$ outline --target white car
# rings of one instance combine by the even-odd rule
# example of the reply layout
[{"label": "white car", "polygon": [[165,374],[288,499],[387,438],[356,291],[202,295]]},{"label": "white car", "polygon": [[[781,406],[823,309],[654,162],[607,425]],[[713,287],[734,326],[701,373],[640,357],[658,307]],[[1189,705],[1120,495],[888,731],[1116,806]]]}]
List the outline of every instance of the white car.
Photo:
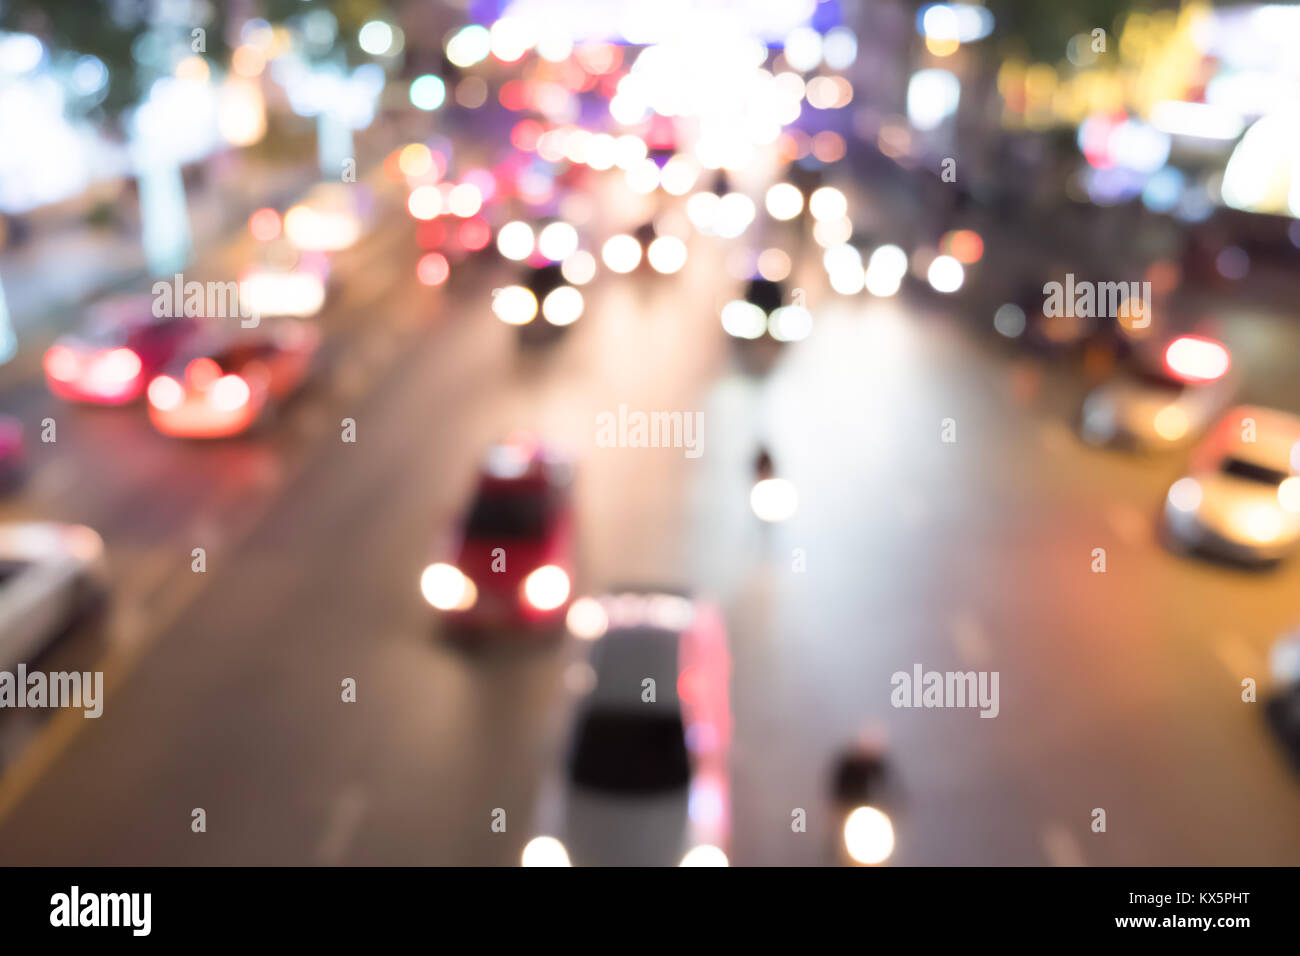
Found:
[{"label": "white car", "polygon": [[1201,550],[1244,563],[1268,563],[1283,559],[1300,545],[1300,432],[1300,418],[1277,410],[1241,405],[1228,413],[1193,456],[1190,474],[1176,481],[1168,491],[1165,508],[1165,526],[1172,545],[1180,548]]},{"label": "white car", "polygon": [[1139,450],[1173,449],[1188,444],[1207,429],[1230,404],[1237,389],[1236,377],[1229,374],[1230,356],[1224,345],[1206,337],[1186,335],[1175,339],[1161,352],[1160,361],[1140,361],[1137,367],[1097,387],[1084,400],[1080,425],[1083,440],[1096,445],[1119,444]]},{"label": "white car", "polygon": [[726,865],[730,822],[728,755],[731,725],[728,691],[730,665],[722,616],[716,609],[669,593],[636,593],[576,601],[567,616],[571,633],[594,642],[585,696],[578,707],[565,768],[542,786],[534,837],[523,850],[524,866],[566,865]]},{"label": "white car", "polygon": [[10,670],[19,663],[28,661],[76,621],[107,588],[107,568],[103,543],[99,535],[89,527],[51,523],[0,523],[0,669]]}]

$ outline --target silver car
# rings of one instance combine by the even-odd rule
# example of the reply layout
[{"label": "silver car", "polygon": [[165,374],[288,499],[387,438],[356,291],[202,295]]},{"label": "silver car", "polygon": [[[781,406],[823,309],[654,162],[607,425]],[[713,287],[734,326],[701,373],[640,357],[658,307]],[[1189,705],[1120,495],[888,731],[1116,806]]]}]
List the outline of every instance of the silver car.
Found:
[{"label": "silver car", "polygon": [[1300,545],[1300,418],[1276,410],[1241,405],[1225,416],[1193,457],[1190,473],[1170,486],[1165,505],[1165,523],[1169,542],[1177,549],[1200,550],[1245,563],[1271,563],[1286,557]]},{"label": "silver car", "polygon": [[729,865],[726,853],[730,822],[728,755],[731,717],[728,699],[729,660],[722,617],[717,609],[674,594],[628,593],[601,599],[584,598],[574,604],[569,615],[570,633],[594,642],[565,764],[542,785],[533,838],[523,850],[524,866],[569,865]]},{"label": "silver car", "polygon": [[107,570],[103,543],[99,535],[89,527],[51,523],[0,523],[0,669],[11,669],[18,663],[28,661],[69,627],[107,588]]},{"label": "silver car", "polygon": [[[1158,360],[1149,357],[1136,367],[1097,387],[1084,400],[1079,428],[1085,441],[1098,445],[1117,445],[1144,451],[1171,449],[1189,444],[1205,431],[1230,404],[1237,389],[1236,377],[1228,373],[1228,351],[1216,341],[1197,336],[1180,336],[1163,349]],[[1191,363],[1206,366],[1201,374],[1188,374]]]}]

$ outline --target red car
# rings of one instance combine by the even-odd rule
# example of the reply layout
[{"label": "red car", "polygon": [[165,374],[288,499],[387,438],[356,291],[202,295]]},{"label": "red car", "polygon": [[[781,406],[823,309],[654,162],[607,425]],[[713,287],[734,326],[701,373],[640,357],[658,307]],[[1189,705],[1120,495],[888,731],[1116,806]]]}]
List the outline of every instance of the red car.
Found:
[{"label": "red car", "polygon": [[530,439],[517,439],[489,450],[470,509],[451,542],[439,551],[446,559],[426,566],[420,580],[421,593],[430,605],[447,616],[451,623],[472,628],[503,626],[544,630],[560,627],[569,608],[574,567],[574,536],[569,466]]},{"label": "red car", "polygon": [[165,373],[154,378],[147,387],[150,422],[161,432],[174,437],[203,438],[229,437],[244,432],[256,423],[269,403],[284,400],[305,384],[320,342],[319,328],[286,318],[275,322],[265,321],[255,330],[234,329],[210,334],[190,345]]},{"label": "red car", "polygon": [[60,336],[45,353],[43,365],[50,392],[66,400],[106,405],[121,405],[135,400],[142,394],[148,381],[161,370],[198,328],[198,320],[189,318],[154,317],[149,296],[132,296],[110,300],[100,305],[82,330]]}]

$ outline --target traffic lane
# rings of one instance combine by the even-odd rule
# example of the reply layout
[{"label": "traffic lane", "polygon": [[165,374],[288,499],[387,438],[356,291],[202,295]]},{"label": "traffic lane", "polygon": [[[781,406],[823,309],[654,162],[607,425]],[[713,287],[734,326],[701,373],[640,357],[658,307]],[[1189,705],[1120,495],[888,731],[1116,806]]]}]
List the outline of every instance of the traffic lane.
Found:
[{"label": "traffic lane", "polygon": [[[1198,861],[1249,857],[1260,833],[1289,832],[1296,793],[1255,712],[1239,701],[1239,677],[1216,671],[1218,629],[1232,626],[1242,645],[1260,654],[1295,610],[1296,567],[1258,576],[1164,554],[1154,536],[1154,518],[1176,464],[1096,452],[1079,445],[1059,420],[1020,407],[1004,384],[1005,368],[982,357],[947,326],[878,316],[819,323],[818,336],[791,354],[766,391],[775,458],[802,493],[800,517],[766,537],[771,548],[730,578],[737,654],[737,777],[764,785],[737,791],[739,801],[766,795],[752,811],[737,802],[741,847],[770,845],[776,837],[747,829],[756,809],[771,827],[814,798],[805,781],[824,787],[833,750],[865,721],[888,726],[905,788],[923,806],[941,801],[913,832],[944,837],[900,846],[899,859],[911,862],[1041,861],[1061,829],[1091,852],[1152,861],[1174,841]],[[895,710],[888,705],[889,675],[920,660],[927,668],[1002,670],[1003,713],[994,721],[967,712]],[[1173,841],[1153,822],[1111,844],[1086,843],[1090,810],[1108,796],[1124,816],[1172,815]],[[1251,782],[1208,786],[1221,808],[1223,845],[1192,836],[1207,823],[1199,800],[1185,817],[1167,808],[1189,805],[1174,779],[1206,775]],[[1079,814],[1090,781],[1141,780],[1141,804],[1110,790]],[[782,694],[807,706],[776,706],[741,675],[779,672]],[[744,521],[745,457],[739,449],[730,458],[736,521]],[[942,417],[954,417],[959,440],[948,446],[939,439]],[[1108,574],[1091,572],[1093,547],[1108,548]],[[1087,750],[1092,727],[1121,742]],[[784,747],[773,753],[769,735],[788,717]],[[792,570],[795,546],[806,553],[806,572]],[[1284,839],[1275,853],[1294,860],[1298,848]],[[732,418],[757,417],[738,401]],[[797,843],[811,862],[813,840]],[[1205,747],[1226,736],[1231,747]],[[1207,737],[1207,721],[1223,728]]]},{"label": "traffic lane", "polygon": [[[635,311],[640,301],[658,301],[672,323],[671,297],[643,296],[615,281],[607,303],[596,286],[588,335],[570,337],[546,359],[518,356],[511,331],[487,316],[488,290],[441,334],[404,342],[405,361],[358,414],[358,445],[322,443],[320,456],[242,548],[209,564],[208,588],[142,662],[117,699],[5,824],[17,859],[78,862],[515,862],[528,832],[531,787],[553,758],[566,699],[559,676],[568,651],[562,646],[478,658],[438,644],[415,584],[435,534],[460,514],[482,445],[517,427],[533,428],[553,442],[572,442],[579,457],[594,444],[594,410],[618,398],[662,408],[678,400],[656,390],[668,377],[646,371],[647,348],[669,349],[689,376],[695,366],[681,360],[681,339]],[[600,522],[590,489],[604,486],[608,476],[580,481],[577,501],[596,567],[611,574],[662,577],[675,566],[675,555],[651,563],[606,561],[610,555],[656,553],[652,547],[628,547],[626,521]],[[644,480],[647,463],[633,454],[586,457],[593,471],[606,468],[627,478],[619,513],[642,515],[637,533],[650,543],[664,533],[643,516],[668,516],[671,504],[651,505],[671,482]],[[218,843],[178,829],[164,839],[156,821],[175,820],[187,827],[189,811],[202,805],[213,820],[237,820]],[[48,829],[69,815],[65,799],[92,781],[115,816],[81,811],[76,823]],[[344,675],[358,680],[358,704],[344,705],[337,697]],[[507,810],[508,836],[491,832],[492,810]],[[600,330],[605,320],[629,323],[620,335]],[[134,799],[128,820],[116,820],[127,797]],[[48,833],[61,833],[56,853],[50,851]],[[48,839],[21,842],[36,831]]]},{"label": "traffic lane", "polygon": [[[508,748],[536,723],[531,718],[496,740],[467,722],[476,711],[466,698],[495,694],[495,686],[467,658],[437,646],[415,584],[437,522],[460,506],[491,407],[492,377],[475,357],[489,353],[477,346],[459,347],[438,336],[419,343],[417,357],[356,408],[358,442],[323,441],[318,458],[238,552],[209,565],[207,590],[141,663],[117,700],[5,825],[17,857],[50,862],[308,862],[328,824],[332,797],[361,783],[370,806],[402,801],[384,783],[420,771],[426,773],[416,805],[404,803],[409,834],[436,818],[439,799],[453,805],[464,791],[453,755],[477,753],[477,745]],[[70,815],[61,801],[92,782],[103,795],[103,815]],[[212,822],[206,839],[187,830],[192,807],[207,808]],[[33,828],[63,835],[56,846],[20,843]],[[468,827],[447,828],[446,858],[455,858],[455,839],[474,839]],[[341,681],[348,676],[359,682],[356,705],[341,702]],[[448,333],[481,335],[499,330],[482,322],[461,324]],[[406,843],[407,852],[421,852],[424,840]],[[394,746],[402,749],[402,760],[389,759]]]}]

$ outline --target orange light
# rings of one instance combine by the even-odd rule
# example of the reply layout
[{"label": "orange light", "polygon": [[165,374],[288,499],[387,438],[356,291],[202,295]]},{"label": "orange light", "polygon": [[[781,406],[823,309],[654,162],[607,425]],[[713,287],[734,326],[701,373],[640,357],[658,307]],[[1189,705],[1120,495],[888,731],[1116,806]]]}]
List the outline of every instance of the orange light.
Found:
[{"label": "orange light", "polygon": [[1231,361],[1229,352],[1220,342],[1201,336],[1185,335],[1173,340],[1165,351],[1164,362],[1167,370],[1178,379],[1191,383],[1216,381],[1228,371]]},{"label": "orange light", "polygon": [[428,147],[421,143],[412,143],[403,148],[399,154],[398,165],[403,174],[409,177],[419,177],[429,172],[434,166],[432,154]]},{"label": "orange light", "polygon": [[984,249],[984,244],[979,234],[971,230],[958,230],[948,233],[946,246],[950,254],[960,262],[964,264],[972,264],[979,261],[982,257]]},{"label": "orange light", "polygon": [[249,219],[249,226],[250,232],[254,238],[260,241],[270,241],[280,236],[282,225],[280,217],[276,210],[269,208],[263,208],[254,212]]},{"label": "orange light", "polygon": [[198,357],[189,362],[185,370],[185,377],[192,387],[201,389],[206,388],[221,377],[221,369],[216,361],[208,357]]}]

